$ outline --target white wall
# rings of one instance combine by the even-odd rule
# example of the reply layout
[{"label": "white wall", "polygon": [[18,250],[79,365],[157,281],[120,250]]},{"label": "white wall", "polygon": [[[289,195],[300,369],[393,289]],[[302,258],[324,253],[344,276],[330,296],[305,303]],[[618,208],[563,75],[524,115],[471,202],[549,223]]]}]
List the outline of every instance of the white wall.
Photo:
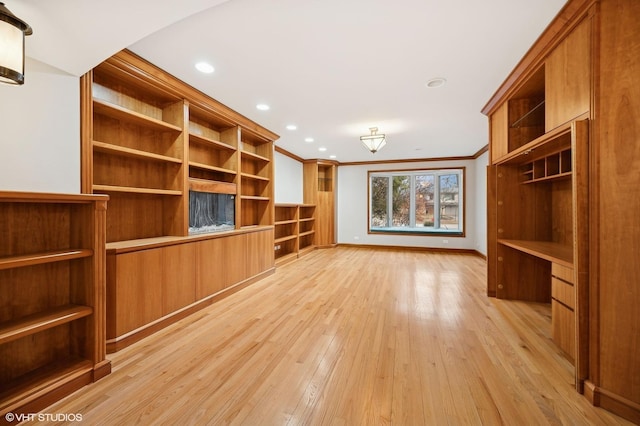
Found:
[{"label": "white wall", "polygon": [[28,58],[25,67],[25,84],[21,86],[0,85],[0,190],[75,193],[80,193],[80,142],[79,79],[40,62]]},{"label": "white wall", "polygon": [[303,204],[303,164],[285,155],[276,152],[274,153],[275,181],[275,203],[286,204],[284,203],[299,204]]},{"label": "white wall", "polygon": [[[484,167],[481,173],[477,171],[477,160],[466,160],[462,161],[453,161],[397,163],[368,165],[338,166],[338,207],[337,211],[338,231],[338,244],[354,244],[440,248],[477,250],[485,254],[486,248],[480,250],[477,246],[486,247],[486,231],[484,223],[480,229],[478,223],[484,220],[478,218],[479,214],[486,216],[486,182]],[[432,168],[445,168],[448,167],[466,167],[465,200],[466,204],[465,237],[444,236],[392,235],[368,234],[368,211],[367,188],[368,171]]]}]

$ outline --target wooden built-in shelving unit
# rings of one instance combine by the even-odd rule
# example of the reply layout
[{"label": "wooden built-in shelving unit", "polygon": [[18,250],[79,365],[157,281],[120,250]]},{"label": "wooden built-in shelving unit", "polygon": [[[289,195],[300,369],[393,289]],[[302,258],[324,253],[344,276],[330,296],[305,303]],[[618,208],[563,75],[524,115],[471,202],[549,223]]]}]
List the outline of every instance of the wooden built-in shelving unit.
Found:
[{"label": "wooden built-in shelving unit", "polygon": [[106,196],[0,192],[0,222],[3,227],[3,236],[0,240],[0,384],[0,417],[8,413],[27,413],[36,412],[58,399],[91,382],[100,379],[111,371],[110,362],[105,359],[105,216],[107,201]]},{"label": "wooden built-in shelving unit", "polygon": [[275,210],[274,251],[275,253],[276,265],[281,265],[290,261],[296,259],[305,254],[309,251],[315,249],[314,239],[315,235],[315,206],[304,204],[275,204]]},{"label": "wooden built-in shelving unit", "polygon": [[303,191],[303,199],[305,204],[316,206],[314,216],[316,221],[314,243],[319,248],[327,248],[336,246],[336,197],[337,163],[332,161],[318,160],[309,160],[304,162],[303,167],[303,178],[304,182]]},{"label": "wooden built-in shelving unit", "polygon": [[591,403],[604,407],[636,423],[640,423],[640,366],[637,360],[638,342],[637,315],[640,298],[636,283],[639,273],[636,246],[640,238],[637,218],[640,202],[636,194],[640,179],[637,163],[640,134],[640,103],[629,101],[629,93],[637,92],[640,85],[639,25],[640,3],[635,0],[570,0],[516,66],[482,110],[489,117],[490,137],[490,164],[488,169],[487,294],[499,298],[549,303],[551,315],[550,333],[559,350],[574,364],[576,389],[587,397]]},{"label": "wooden built-in shelving unit", "polygon": [[[108,194],[110,198],[106,231],[108,259],[107,276],[109,304],[107,334],[110,350],[116,350],[158,328],[156,324],[166,324],[209,301],[212,296],[273,271],[273,143],[277,135],[182,82],[129,51],[125,50],[113,56],[82,77],[82,102],[83,192]],[[190,191],[233,195],[235,226],[220,233],[189,235],[189,215]],[[216,284],[203,284],[211,278],[195,274],[202,262],[225,258],[217,252],[224,249],[231,257],[225,261],[214,261],[220,269],[235,268],[233,273],[216,274]],[[161,273],[149,282],[142,278],[144,266]],[[149,302],[151,293],[163,295],[165,301]],[[138,262],[129,263],[128,259],[136,257]],[[244,251],[253,249],[251,258]],[[128,277],[139,277],[135,283]]]}]

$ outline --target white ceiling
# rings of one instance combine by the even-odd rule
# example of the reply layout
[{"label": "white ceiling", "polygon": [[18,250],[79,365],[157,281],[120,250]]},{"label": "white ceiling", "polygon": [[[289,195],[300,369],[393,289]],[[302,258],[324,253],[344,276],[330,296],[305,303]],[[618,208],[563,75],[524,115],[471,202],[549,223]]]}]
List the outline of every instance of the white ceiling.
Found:
[{"label": "white ceiling", "polygon": [[[27,38],[27,55],[74,75],[80,75],[126,46],[136,53],[281,136],[275,144],[303,158],[328,158],[333,154],[341,162],[425,158],[473,155],[488,143],[487,119],[479,111],[563,5],[566,0],[253,0],[191,0],[169,1],[147,0],[3,0],[8,8],[34,28],[34,35]],[[387,135],[387,147],[374,155],[363,149],[358,138],[374,126]],[[208,60],[215,68],[214,74],[204,75],[194,69],[194,62]],[[424,84],[433,77],[447,78],[446,86],[428,90]],[[268,111],[256,110],[257,103],[266,103],[272,108]],[[286,124],[297,124],[296,131],[285,130]],[[314,143],[304,142],[305,137],[314,137]]]}]

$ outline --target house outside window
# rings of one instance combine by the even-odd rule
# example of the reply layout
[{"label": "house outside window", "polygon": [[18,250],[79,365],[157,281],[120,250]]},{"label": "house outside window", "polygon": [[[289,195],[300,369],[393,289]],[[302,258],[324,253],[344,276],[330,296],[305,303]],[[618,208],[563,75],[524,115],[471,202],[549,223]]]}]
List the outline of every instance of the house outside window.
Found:
[{"label": "house outside window", "polygon": [[443,234],[464,236],[464,167],[453,169],[436,169],[385,171],[369,171],[369,233]]}]

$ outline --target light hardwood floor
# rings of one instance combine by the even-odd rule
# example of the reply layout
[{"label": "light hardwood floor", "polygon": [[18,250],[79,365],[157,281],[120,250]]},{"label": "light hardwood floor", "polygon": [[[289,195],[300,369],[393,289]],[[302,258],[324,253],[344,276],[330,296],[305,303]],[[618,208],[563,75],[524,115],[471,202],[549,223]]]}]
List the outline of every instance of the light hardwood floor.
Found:
[{"label": "light hardwood floor", "polygon": [[550,306],[496,300],[485,297],[485,261],[471,255],[342,247],[316,251],[293,263],[278,268],[276,274],[249,287],[112,356],[114,373],[46,409],[45,413],[80,413],[85,424],[116,425],[144,424],[331,425],[458,425],[629,424],[608,412],[593,407],[573,389],[571,366],[550,339]]}]

